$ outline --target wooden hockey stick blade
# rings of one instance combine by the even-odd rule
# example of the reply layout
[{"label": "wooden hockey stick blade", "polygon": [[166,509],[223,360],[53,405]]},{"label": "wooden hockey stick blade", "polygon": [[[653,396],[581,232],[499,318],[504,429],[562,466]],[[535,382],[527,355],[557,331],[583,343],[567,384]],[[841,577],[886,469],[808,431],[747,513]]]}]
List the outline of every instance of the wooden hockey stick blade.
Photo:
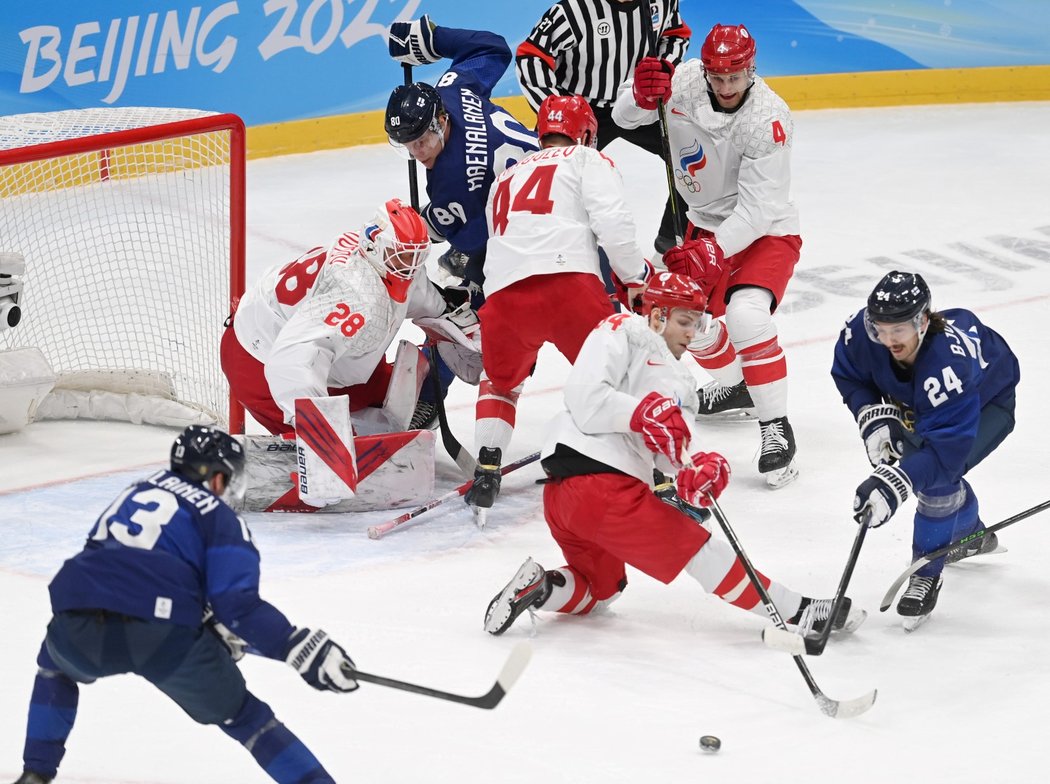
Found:
[{"label": "wooden hockey stick blade", "polygon": [[473,697],[444,691],[368,673],[346,667],[343,668],[346,675],[356,680],[458,703],[491,710],[497,706],[519,678],[530,660],[532,652],[531,646],[525,641],[515,646],[502,668],[492,688],[481,696]]},{"label": "wooden hockey stick blade", "polygon": [[1040,512],[1050,508],[1050,499],[995,524],[961,538],[947,545],[916,560],[903,572],[898,577],[886,592],[880,605],[880,611],[884,612],[891,606],[898,591],[909,577],[927,564],[967,544]]}]

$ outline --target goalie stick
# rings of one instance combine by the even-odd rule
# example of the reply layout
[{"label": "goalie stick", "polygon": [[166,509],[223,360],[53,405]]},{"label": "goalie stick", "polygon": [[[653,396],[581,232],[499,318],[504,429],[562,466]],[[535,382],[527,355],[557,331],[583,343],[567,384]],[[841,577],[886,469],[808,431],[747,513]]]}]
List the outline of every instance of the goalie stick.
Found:
[{"label": "goalie stick", "polygon": [[898,591],[909,577],[927,564],[959,548],[976,541],[991,533],[995,532],[1047,509],[1050,508],[1050,500],[1048,500],[984,529],[974,532],[920,558],[914,562],[895,580],[886,593],[880,606],[880,611],[885,612],[891,605]]},{"label": "goalie stick", "polygon": [[762,639],[768,647],[789,652],[795,655],[820,655],[825,648],[845,599],[845,594],[859,556],[860,550],[869,527],[872,514],[871,508],[867,507],[863,518],[858,527],[858,531],[839,584],[829,616],[820,634],[804,636],[784,629],[767,627],[763,630]]},{"label": "goalie stick", "polygon": [[[367,532],[370,539],[379,539],[386,533],[398,527],[420,515],[450,500],[464,495],[472,487],[474,480],[470,479],[453,490],[417,508],[383,524],[369,527]],[[537,452],[501,467],[500,474],[504,475],[533,462],[539,459],[541,453]]]},{"label": "goalie stick", "polygon": [[408,682],[393,679],[360,671],[353,668],[344,666],[343,671],[347,676],[356,680],[458,703],[489,710],[495,708],[503,699],[520,676],[530,660],[532,651],[529,643],[523,642],[515,646],[502,668],[492,688],[483,695],[473,697],[444,691]]},{"label": "goalie stick", "polygon": [[[877,694],[877,690],[847,701],[834,700],[826,696],[818,686],[803,658],[795,654],[793,658],[820,710],[826,715],[833,718],[852,718],[863,714],[874,704]],[[777,627],[786,631],[786,625],[774,603],[737,538],[724,513],[713,496],[708,493],[707,498],[714,516],[744,568],[749,580],[758,593],[772,621]],[[678,499],[678,506],[687,515],[698,522],[703,522],[699,510]]]}]

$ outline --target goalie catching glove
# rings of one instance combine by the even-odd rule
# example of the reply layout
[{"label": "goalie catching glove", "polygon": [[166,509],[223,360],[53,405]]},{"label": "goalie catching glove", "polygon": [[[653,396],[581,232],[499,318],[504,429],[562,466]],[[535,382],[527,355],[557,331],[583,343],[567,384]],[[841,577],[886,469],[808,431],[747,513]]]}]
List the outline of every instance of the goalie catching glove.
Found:
[{"label": "goalie catching glove", "polygon": [[892,463],[902,457],[906,430],[899,407],[893,404],[866,405],[860,409],[857,420],[861,437],[864,441],[869,461],[873,467],[883,463]]},{"label": "goalie catching glove", "polygon": [[325,631],[303,628],[294,630],[289,638],[285,660],[312,688],[345,693],[358,689],[358,683],[346,673],[354,670],[354,664],[343,648],[330,639]]},{"label": "goalie catching glove", "polygon": [[718,498],[729,482],[731,471],[728,461],[721,455],[714,452],[710,453],[698,452],[691,457],[691,464],[684,467],[677,473],[676,484],[677,494],[680,499],[691,506],[709,506],[708,494],[713,500]]},{"label": "goalie catching glove", "polygon": [[435,25],[430,21],[429,16],[425,15],[418,20],[394,22],[389,27],[388,48],[390,56],[397,61],[414,66],[420,66],[430,64],[442,59],[435,49],[433,36]]},{"label": "goalie catching glove", "polygon": [[871,516],[868,525],[873,528],[880,526],[885,523],[894,515],[898,508],[909,496],[912,489],[911,479],[898,467],[882,464],[877,466],[870,476],[858,486],[853,504],[854,518],[859,524],[863,522],[865,510],[870,509]]},{"label": "goalie catching glove", "polygon": [[682,465],[680,456],[689,443],[690,431],[682,415],[680,407],[671,399],[651,391],[638,405],[632,415],[629,426],[631,430],[641,434],[646,447],[655,454],[663,454],[676,469]]},{"label": "goalie catching glove", "polygon": [[687,241],[666,251],[663,256],[663,262],[669,271],[688,277],[697,283],[708,297],[721,277],[725,268],[723,251],[714,239],[709,237],[702,238]]}]

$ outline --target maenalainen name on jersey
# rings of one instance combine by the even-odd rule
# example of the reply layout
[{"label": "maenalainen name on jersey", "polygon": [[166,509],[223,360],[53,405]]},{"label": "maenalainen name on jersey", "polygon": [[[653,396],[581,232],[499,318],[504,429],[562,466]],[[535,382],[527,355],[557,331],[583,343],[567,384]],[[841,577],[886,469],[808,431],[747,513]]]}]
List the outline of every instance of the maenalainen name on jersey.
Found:
[{"label": "maenalainen name on jersey", "polygon": [[427,175],[427,192],[430,202],[423,210],[424,219],[459,251],[474,254],[484,249],[487,238],[485,207],[490,187],[496,175],[539,147],[535,136],[508,113],[490,101],[491,91],[511,62],[512,54],[504,38],[489,32],[439,27],[435,30],[435,45],[438,51],[452,59],[452,64],[435,85],[451,123],[449,139]]}]

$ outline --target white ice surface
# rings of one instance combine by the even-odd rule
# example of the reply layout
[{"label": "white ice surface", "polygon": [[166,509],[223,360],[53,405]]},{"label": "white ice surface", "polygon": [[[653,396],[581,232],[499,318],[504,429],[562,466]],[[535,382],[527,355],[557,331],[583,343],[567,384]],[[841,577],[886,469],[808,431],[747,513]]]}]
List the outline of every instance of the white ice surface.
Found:
[{"label": "white ice surface", "polygon": [[[890,524],[869,534],[851,585],[853,599],[872,613],[865,627],[808,662],[824,693],[844,700],[878,687],[878,702],[864,717],[842,722],[822,716],[790,658],[760,644],[761,620],[709,597],[686,575],[667,587],[633,570],[629,589],[607,615],[584,618],[540,616],[531,665],[498,710],[487,712],[368,685],[349,697],[316,693],[281,663],[251,658],[242,665],[250,687],[310,747],[339,782],[814,782],[1032,782],[1044,780],[1050,673],[1044,514],[1015,525],[1000,535],[1009,552],[950,568],[933,620],[906,636],[894,612],[876,612],[883,592],[909,560],[911,502]],[[798,112],[793,191],[802,215],[804,254],[777,321],[789,361],[791,418],[799,445],[800,480],[778,492],[767,491],[756,471],[757,425],[706,427],[703,447],[726,453],[735,471],[722,506],[758,568],[809,595],[832,596],[855,534],[849,511],[853,489],[869,470],[851,419],[827,375],[838,327],[888,268],[916,269],[928,277],[937,307],[970,307],[1007,338],[1022,361],[1016,432],[970,476],[988,524],[1046,500],[1045,390],[1050,382],[1044,334],[1050,299],[1050,157],[1045,152],[1050,103]],[[263,557],[263,594],[298,624],[324,626],[366,671],[467,693],[487,691],[513,645],[531,635],[527,617],[499,639],[481,631],[485,605],[529,554],[550,569],[563,563],[542,519],[538,465],[508,476],[486,531],[477,531],[463,503],[449,503],[380,541],[368,540],[364,528],[398,514],[250,516]],[[164,461],[174,430],[116,424],[45,422],[0,439],[0,618],[0,782],[17,777],[36,652],[49,615],[46,585],[59,563],[78,549],[97,515],[129,479]],[[246,753],[215,728],[196,725],[144,681],[119,676],[85,688],[59,781],[74,784],[212,784],[269,781]],[[407,196],[405,164],[384,146],[253,161],[248,169],[249,276],[363,222],[376,204],[393,195]],[[519,407],[519,424],[507,461],[539,449],[545,423],[558,408],[567,364],[557,353],[544,353]],[[624,173],[644,246],[650,244],[664,199],[665,178],[658,160],[618,141],[607,150]],[[456,383],[448,399],[452,429],[471,446],[474,389]],[[438,450],[439,493],[459,481],[453,462]],[[1035,257],[992,241],[997,235],[1043,242]],[[702,734],[719,735],[723,751],[710,756],[697,748]],[[994,256],[976,259],[952,243]]]}]

